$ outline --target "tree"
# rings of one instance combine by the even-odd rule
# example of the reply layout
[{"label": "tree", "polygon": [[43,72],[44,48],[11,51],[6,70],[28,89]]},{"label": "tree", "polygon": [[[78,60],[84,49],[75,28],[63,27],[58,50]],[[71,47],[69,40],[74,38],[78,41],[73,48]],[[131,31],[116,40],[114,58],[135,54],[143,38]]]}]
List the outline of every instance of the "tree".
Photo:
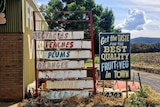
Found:
[{"label": "tree", "polygon": [[109,10],[107,7],[102,14],[101,19],[100,26],[102,30],[102,31],[107,32],[112,32],[114,28],[114,16],[112,10]]},{"label": "tree", "polygon": [[[71,12],[59,13],[61,12],[55,13],[55,11],[92,11],[93,17],[93,27],[94,35],[95,49],[95,53],[98,54],[99,52],[99,33],[102,32],[119,32],[122,30],[118,29],[114,29],[114,16],[112,10],[106,9],[104,11],[101,5],[96,5],[94,0],[50,0],[47,6],[46,5],[46,10],[45,19],[48,20],[87,20],[89,19],[89,15],[85,13],[77,13]],[[66,23],[58,22],[48,22],[50,29],[58,28],[62,28],[66,30],[84,30],[84,29],[89,31],[89,23],[85,22],[64,22]],[[85,38],[89,38],[89,32],[86,32],[85,34]],[[45,8],[41,8],[39,9],[43,9]]]}]

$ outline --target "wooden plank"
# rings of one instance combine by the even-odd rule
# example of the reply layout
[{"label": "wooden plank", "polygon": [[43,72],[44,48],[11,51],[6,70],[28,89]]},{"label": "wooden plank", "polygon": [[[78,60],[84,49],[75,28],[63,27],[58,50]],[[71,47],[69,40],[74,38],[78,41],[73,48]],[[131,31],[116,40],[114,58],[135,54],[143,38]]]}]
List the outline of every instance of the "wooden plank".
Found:
[{"label": "wooden plank", "polygon": [[74,60],[70,61],[72,60],[62,60],[58,61],[37,61],[37,69],[71,69],[80,68],[84,68],[84,60],[76,61],[72,61]]},{"label": "wooden plank", "polygon": [[33,39],[40,40],[55,40],[70,39],[84,39],[84,31],[69,31],[71,32],[67,31],[61,31],[63,32],[57,31],[34,31],[32,37]]},{"label": "wooden plank", "polygon": [[45,41],[45,44],[44,45],[45,49],[82,49],[80,48],[87,49],[91,49],[91,41],[76,40],[64,40],[66,41],[62,40],[64,41],[60,40],[62,41]]},{"label": "wooden plank", "polygon": [[75,50],[77,51],[73,50],[63,50],[61,51],[37,51],[37,59],[44,59],[53,60],[68,59],[78,59],[83,58],[81,59],[85,58],[83,59],[87,58],[91,58],[92,53],[91,52],[90,50]]},{"label": "wooden plank", "polygon": [[55,70],[57,71],[39,71],[38,73],[38,77],[39,79],[46,78],[52,78],[50,79],[57,78],[83,78],[87,76],[87,70],[64,70],[66,71],[62,70],[57,70],[59,71]]},{"label": "wooden plank", "polygon": [[62,40],[58,41],[38,41],[36,42],[37,50],[53,49],[91,49],[91,41],[76,40]]},{"label": "wooden plank", "polygon": [[44,50],[45,48],[44,49],[45,41],[36,41],[36,49],[39,50]]},{"label": "wooden plank", "polygon": [[89,88],[93,88],[93,80],[70,80],[56,81],[47,80],[46,83],[46,88],[49,89],[78,89]]},{"label": "wooden plank", "polygon": [[71,90],[59,91],[55,91],[49,90],[51,91],[42,91],[40,92],[41,96],[47,97],[49,99],[59,99],[68,98],[76,95],[80,97],[87,97],[91,94],[93,93],[89,91],[91,90]]}]

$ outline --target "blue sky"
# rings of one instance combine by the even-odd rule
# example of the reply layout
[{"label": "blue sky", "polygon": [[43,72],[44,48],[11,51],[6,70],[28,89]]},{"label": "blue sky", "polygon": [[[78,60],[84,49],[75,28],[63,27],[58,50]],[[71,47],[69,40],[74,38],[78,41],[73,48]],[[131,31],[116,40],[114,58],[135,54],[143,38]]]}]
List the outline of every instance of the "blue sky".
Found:
[{"label": "blue sky", "polygon": [[[124,32],[131,33],[131,38],[142,37],[156,37],[160,38],[160,1],[158,0],[95,0],[96,4],[102,5],[103,8],[107,8],[112,9],[115,17],[115,24],[114,22],[115,27],[120,28],[122,28],[123,33]],[[35,0],[38,5],[43,4],[47,4],[49,0]]]}]

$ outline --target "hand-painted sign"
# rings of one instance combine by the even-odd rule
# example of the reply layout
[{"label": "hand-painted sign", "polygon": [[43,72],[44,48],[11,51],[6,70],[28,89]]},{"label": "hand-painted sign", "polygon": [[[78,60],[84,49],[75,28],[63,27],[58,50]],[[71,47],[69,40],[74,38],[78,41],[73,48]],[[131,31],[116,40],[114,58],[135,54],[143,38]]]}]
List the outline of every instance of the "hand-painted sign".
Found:
[{"label": "hand-painted sign", "polygon": [[33,39],[40,40],[61,40],[66,39],[64,40],[69,39],[84,39],[84,31],[74,31],[70,32],[72,31],[68,32],[66,31],[60,32],[56,31],[58,32],[50,31],[51,32],[47,31],[36,31],[34,32],[33,33]]},{"label": "hand-painted sign", "polygon": [[64,78],[85,78],[87,75],[87,70],[55,70],[53,71],[38,71],[38,77],[39,79],[43,78],[41,79],[49,78],[54,79],[52,78],[57,79],[61,78],[59,79]]},{"label": "hand-painted sign", "polygon": [[77,41],[79,40],[75,41],[71,40],[69,41],[65,40],[67,41],[46,41],[45,44],[45,49],[53,49],[57,48],[60,49],[58,48],[63,49],[78,49],[76,48],[82,49],[80,48],[87,49],[91,49],[91,41],[81,41],[83,40],[79,41],[81,40]]},{"label": "hand-painted sign", "polygon": [[112,33],[100,33],[100,65],[101,79],[104,80],[111,80],[126,79],[130,79],[130,34],[128,33],[110,34]]},{"label": "hand-painted sign", "polygon": [[66,41],[62,40],[61,40],[59,41],[37,41],[37,50],[53,49],[91,49],[91,41],[76,40],[72,40],[68,41],[70,40],[64,40]]},{"label": "hand-painted sign", "polygon": [[101,92],[97,94],[103,95],[107,97],[111,97],[120,98],[122,97],[122,92],[120,91],[104,91],[106,92]]},{"label": "hand-painted sign", "polygon": [[41,96],[47,97],[49,99],[59,99],[68,98],[72,96],[86,97],[89,96],[90,92],[89,91],[91,90],[73,90],[59,91],[55,91],[49,90],[51,91],[41,91]]},{"label": "hand-painted sign", "polygon": [[[70,97],[76,95],[83,97],[85,97],[89,96],[89,94],[93,92],[94,82],[93,83],[93,78],[86,78],[87,76],[87,70],[84,69],[84,59],[92,58],[91,43],[92,42],[87,40],[83,40],[84,38],[84,31],[72,31],[68,32],[66,31],[62,32],[48,31],[35,31],[33,34],[33,39],[36,39],[36,66],[38,71],[37,74],[37,78],[40,79],[46,79],[45,83],[42,83],[41,86],[42,87],[40,92],[41,96],[45,96],[49,99],[58,99]],[[54,91],[57,90],[59,91]]]},{"label": "hand-painted sign", "polygon": [[47,80],[46,83],[46,88],[49,89],[78,89],[89,88],[93,88],[93,80],[69,80],[57,81],[53,81]]},{"label": "hand-painted sign", "polygon": [[92,55],[90,50],[79,50],[75,51],[69,50],[64,50],[62,51],[37,51],[37,58],[40,59],[56,60],[65,59],[75,59],[76,58],[77,59],[82,58],[83,59],[87,58],[91,58],[91,54]]},{"label": "hand-painted sign", "polygon": [[44,69],[42,70],[47,69],[69,69],[80,68],[84,68],[84,61],[83,60],[79,61],[75,61],[65,60],[62,60],[58,61],[37,61],[37,69],[42,69],[40,70]]}]

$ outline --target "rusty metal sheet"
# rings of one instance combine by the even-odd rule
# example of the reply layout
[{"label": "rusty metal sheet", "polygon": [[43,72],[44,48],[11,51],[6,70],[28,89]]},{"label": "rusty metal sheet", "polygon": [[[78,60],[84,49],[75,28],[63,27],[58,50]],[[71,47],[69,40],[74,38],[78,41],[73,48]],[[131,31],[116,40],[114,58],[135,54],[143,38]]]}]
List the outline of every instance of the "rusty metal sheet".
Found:
[{"label": "rusty metal sheet", "polygon": [[40,79],[44,78],[42,79],[47,78],[52,78],[50,79],[57,78],[83,78],[87,76],[87,70],[56,70],[52,71],[39,71],[38,74],[38,78]]},{"label": "rusty metal sheet", "polygon": [[91,50],[75,50],[77,51],[73,50],[64,50],[60,51],[56,50],[57,51],[37,51],[37,59],[44,59],[53,60],[68,59],[78,59],[83,58],[81,59],[86,58],[91,58],[92,54]]},{"label": "rusty metal sheet", "polygon": [[84,39],[84,31],[69,31],[71,32],[65,31],[61,31],[63,32],[57,31],[34,31],[32,37],[33,39],[40,40],[54,40],[69,39]]},{"label": "rusty metal sheet", "polygon": [[59,61],[37,61],[37,69],[69,69],[80,68],[84,68],[84,60],[77,61],[71,60],[73,61],[69,60],[61,60]]},{"label": "rusty metal sheet", "polygon": [[89,88],[93,88],[93,80],[69,80],[55,81],[47,80],[46,83],[46,88],[49,89],[78,89]]},{"label": "rusty metal sheet", "polygon": [[55,91],[49,90],[51,91],[41,91],[40,94],[41,96],[46,97],[49,99],[59,99],[68,98],[73,96],[86,97],[87,97],[93,93],[89,91],[91,90],[71,90],[59,91]]}]

